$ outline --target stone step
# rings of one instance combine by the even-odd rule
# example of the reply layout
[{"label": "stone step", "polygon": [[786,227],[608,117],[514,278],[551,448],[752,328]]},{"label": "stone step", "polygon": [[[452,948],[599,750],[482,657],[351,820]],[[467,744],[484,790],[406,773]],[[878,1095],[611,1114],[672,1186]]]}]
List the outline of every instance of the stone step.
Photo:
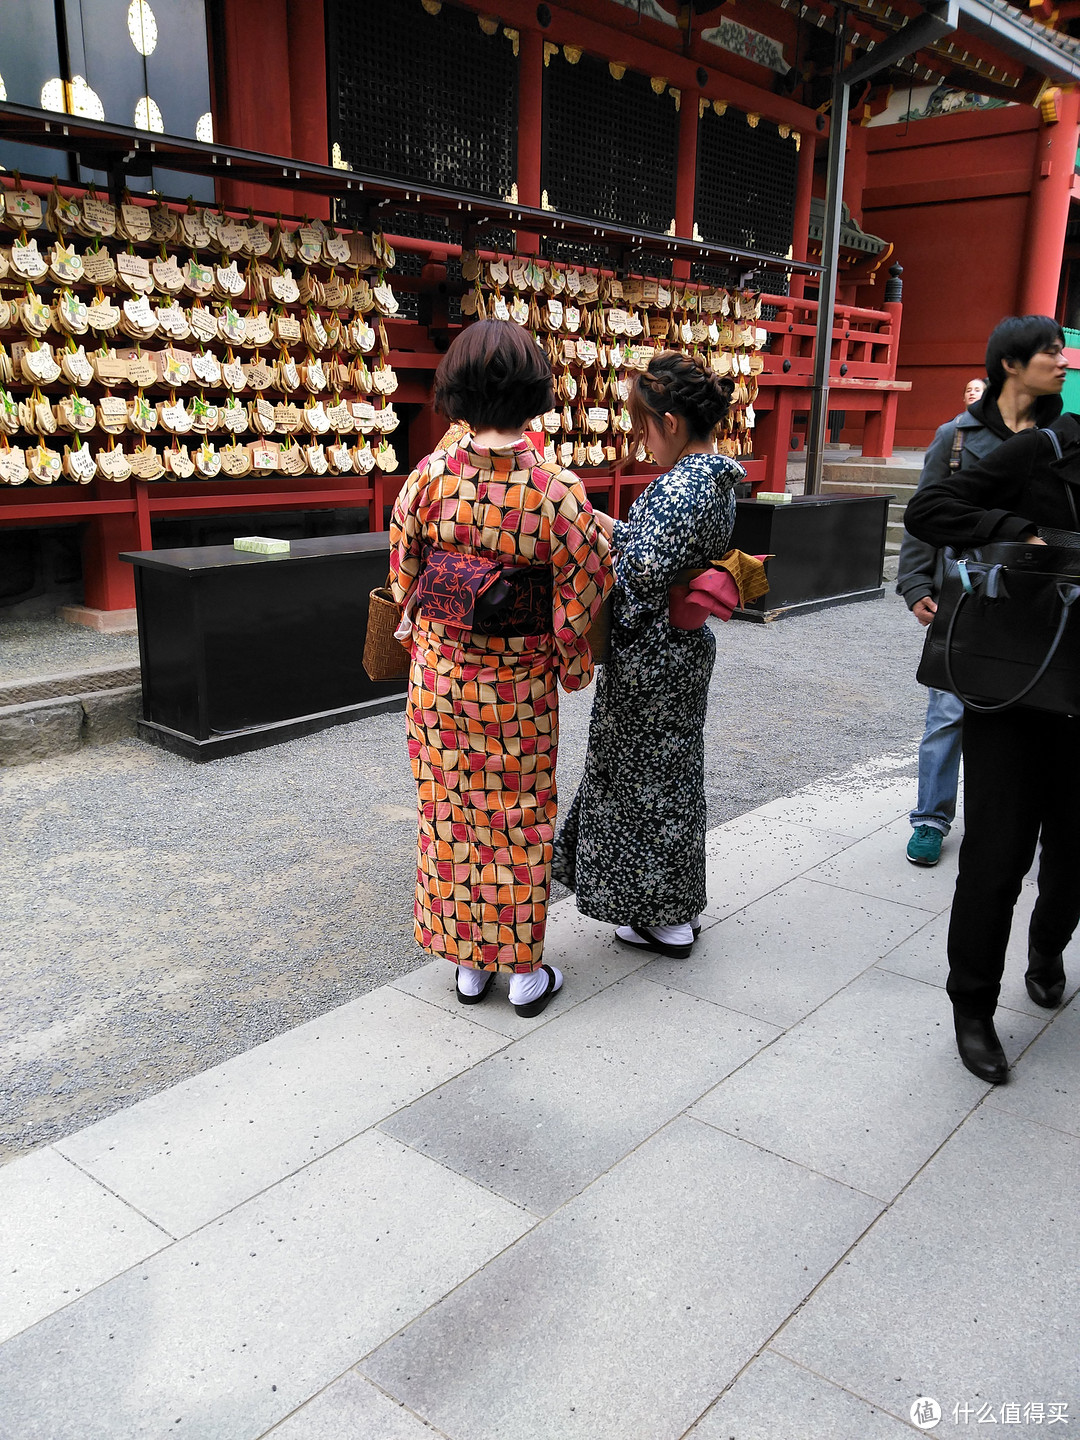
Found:
[{"label": "stone step", "polygon": [[874,479],[858,480],[852,478],[823,477],[822,494],[854,494],[887,495],[895,496],[898,504],[905,505],[915,490],[918,476],[914,480],[889,478],[888,480]]},{"label": "stone step", "polygon": [[140,667],[137,662],[124,665],[91,669],[30,678],[0,681],[0,708],[32,701],[67,697],[140,684]]},{"label": "stone step", "polygon": [[873,493],[884,493],[896,486],[915,486],[918,482],[923,464],[920,459],[916,462],[909,460],[870,461],[858,460],[840,463],[828,463],[823,466],[823,480],[850,489],[864,490]]},{"label": "stone step", "polygon": [[137,718],[141,712],[141,684],[138,664],[5,682],[0,685],[0,768],[34,762],[135,735]]}]

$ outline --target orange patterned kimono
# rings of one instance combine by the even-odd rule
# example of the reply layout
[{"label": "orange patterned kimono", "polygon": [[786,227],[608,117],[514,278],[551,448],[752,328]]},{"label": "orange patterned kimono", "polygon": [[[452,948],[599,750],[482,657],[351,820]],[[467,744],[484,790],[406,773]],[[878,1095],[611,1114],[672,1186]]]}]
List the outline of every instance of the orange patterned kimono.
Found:
[{"label": "orange patterned kimono", "polygon": [[477,969],[528,972],[542,962],[557,793],[555,775],[558,736],[557,680],[569,691],[588,685],[594,668],[585,635],[612,583],[607,544],[576,476],[545,463],[529,441],[487,451],[467,435],[428,457],[410,476],[395,505],[391,525],[391,582],[397,599],[404,602],[421,569],[424,544],[518,566],[552,566],[552,633],[517,636],[483,635],[416,617],[407,716],[410,757],[418,789],[418,864],[415,913],[416,941],[428,952]]}]

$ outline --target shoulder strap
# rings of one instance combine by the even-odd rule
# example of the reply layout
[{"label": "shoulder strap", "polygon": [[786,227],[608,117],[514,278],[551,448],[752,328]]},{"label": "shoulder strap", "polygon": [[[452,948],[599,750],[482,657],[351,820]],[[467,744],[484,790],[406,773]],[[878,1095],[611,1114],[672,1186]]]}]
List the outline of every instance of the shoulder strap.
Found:
[{"label": "shoulder strap", "polygon": [[1060,440],[1055,430],[1051,428],[1042,428],[1039,432],[1048,438],[1055,452],[1055,457],[1059,462],[1062,458],[1062,448]]},{"label": "shoulder strap", "polygon": [[965,435],[959,424],[955,424],[948,465],[949,474],[956,473],[961,467],[962,455]]},{"label": "shoulder strap", "polygon": [[[1072,492],[1072,488],[1068,480],[1062,475],[1062,481],[1064,485],[1073,523],[1074,530],[1080,530],[1080,517],[1078,517],[1076,502]],[[1045,435],[1050,441],[1055,453],[1056,460],[1061,461],[1063,454],[1061,442],[1057,432],[1052,428],[1046,427],[1040,429],[1038,433]]]}]

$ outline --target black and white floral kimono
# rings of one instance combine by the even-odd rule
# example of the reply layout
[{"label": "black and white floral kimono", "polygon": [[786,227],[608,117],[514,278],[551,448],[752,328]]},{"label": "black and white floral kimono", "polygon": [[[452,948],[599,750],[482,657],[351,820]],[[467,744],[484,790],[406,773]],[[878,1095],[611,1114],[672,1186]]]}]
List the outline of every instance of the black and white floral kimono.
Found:
[{"label": "black and white floral kimono", "polygon": [[710,627],[689,631],[670,626],[668,614],[669,589],[681,570],[705,566],[729,549],[735,514],[733,487],[746,474],[738,463],[720,455],[692,454],[652,482],[631,507],[628,523],[616,520],[611,552],[616,568],[611,654],[597,682],[583,779],[555,843],[553,876],[574,890],[581,913],[617,925],[676,925],[689,921],[705,908],[705,858],[704,725],[716,643]]}]

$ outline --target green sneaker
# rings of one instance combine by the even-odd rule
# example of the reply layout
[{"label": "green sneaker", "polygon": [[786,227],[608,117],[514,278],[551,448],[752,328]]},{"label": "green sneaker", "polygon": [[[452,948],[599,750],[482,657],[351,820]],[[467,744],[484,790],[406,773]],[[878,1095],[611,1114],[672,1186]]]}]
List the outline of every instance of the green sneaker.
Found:
[{"label": "green sneaker", "polygon": [[928,867],[936,865],[939,861],[944,837],[941,831],[931,825],[920,825],[915,827],[906,850],[907,859],[913,864]]}]

